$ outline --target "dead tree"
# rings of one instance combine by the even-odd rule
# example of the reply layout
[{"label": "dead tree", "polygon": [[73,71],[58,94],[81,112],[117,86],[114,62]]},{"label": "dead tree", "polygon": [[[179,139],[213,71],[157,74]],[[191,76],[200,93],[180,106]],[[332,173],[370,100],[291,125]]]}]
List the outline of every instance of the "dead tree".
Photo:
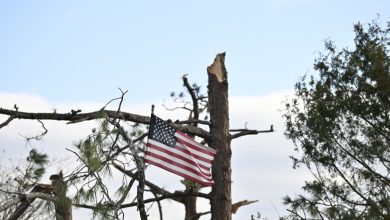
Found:
[{"label": "dead tree", "polygon": [[[121,111],[120,107],[122,103],[125,92],[118,99],[120,103],[117,110],[106,110],[107,105],[96,111],[82,114],[80,110],[73,110],[69,113],[36,113],[19,111],[16,105],[14,110],[0,108],[0,114],[9,116],[7,120],[0,124],[0,128],[5,127],[15,119],[38,120],[42,125],[46,133],[42,120],[66,121],[70,123],[79,123],[90,120],[101,119],[112,126],[115,131],[113,142],[108,150],[101,152],[109,154],[105,159],[99,160],[99,167],[92,169],[88,167],[88,171],[81,175],[75,174],[68,178],[85,178],[92,175],[98,182],[100,177],[95,173],[103,166],[111,166],[132,179],[126,187],[124,196],[118,201],[113,201],[106,191],[107,202],[94,205],[76,203],[72,206],[92,209],[95,210],[102,207],[114,210],[137,206],[142,220],[148,219],[144,208],[144,204],[158,201],[160,212],[162,212],[160,201],[169,198],[186,205],[186,219],[198,219],[200,215],[211,213],[211,220],[230,220],[233,213],[240,207],[255,202],[245,200],[232,204],[231,191],[231,158],[232,154],[231,141],[236,138],[247,135],[254,135],[265,132],[273,132],[272,125],[270,130],[229,129],[228,87],[227,72],[225,68],[225,52],[217,55],[214,61],[207,69],[209,81],[207,107],[210,114],[210,121],[199,120],[199,111],[198,100],[193,89],[184,76],[183,81],[192,99],[191,117],[185,121],[177,121],[170,123],[173,127],[193,136],[197,136],[203,138],[207,144],[218,151],[213,164],[213,177],[215,182],[210,194],[199,193],[197,189],[186,185],[185,192],[170,192],[144,179],[143,166],[133,145],[137,141],[141,140],[147,135],[142,135],[138,138],[133,139],[129,138],[127,133],[121,126],[120,121],[131,122],[138,124],[149,124],[149,117]],[[135,170],[128,169],[123,165],[116,162],[115,157],[129,149],[137,165]],[[197,213],[196,208],[196,197],[202,197],[210,200],[211,212]],[[126,196],[135,181],[139,181],[137,202],[125,203]],[[143,199],[144,186],[155,196],[155,198]],[[209,126],[209,132],[197,126],[199,122]],[[124,140],[124,146],[119,147],[119,139]],[[74,152],[81,160],[82,156]]]},{"label": "dead tree", "polygon": [[58,173],[60,174],[55,174],[50,177],[52,184],[37,184],[29,193],[25,194],[20,194],[15,198],[11,199],[4,204],[0,205],[0,212],[8,209],[15,205],[17,205],[16,209],[13,212],[8,218],[8,220],[16,220],[20,218],[36,199],[41,199],[49,201],[53,203],[55,208],[55,216],[57,220],[72,220],[72,207],[71,200],[66,196],[67,188],[65,181],[64,183],[62,172]]},{"label": "dead tree", "polygon": [[225,55],[224,53],[222,54],[218,54],[212,65],[207,68],[209,83],[208,88],[210,119],[210,134],[212,138],[208,142],[211,147],[217,150],[218,153],[216,155],[213,164],[213,176],[215,183],[212,189],[211,198],[211,207],[212,219],[217,220],[231,220],[231,207],[232,203],[231,192],[231,160],[232,152],[230,146],[229,123],[228,92],[228,87],[227,74],[224,63]]},{"label": "dead tree", "polygon": [[[30,206],[34,201],[37,198],[39,198],[37,193],[45,194],[50,195],[52,194],[52,187],[51,185],[43,184],[37,184],[30,192],[30,193],[26,195],[22,195],[16,200],[15,201],[19,203],[18,205],[11,215],[8,219],[9,220],[16,220],[20,218]],[[37,194],[37,197],[32,196],[30,195]],[[29,194],[31,198],[27,198],[29,197]]]},{"label": "dead tree", "polygon": [[58,174],[52,175],[50,177],[51,182],[52,182],[51,186],[52,192],[57,198],[54,204],[55,206],[56,219],[59,220],[72,220],[72,203],[70,199],[66,196],[67,190],[67,184],[64,180],[63,174],[61,170]]}]

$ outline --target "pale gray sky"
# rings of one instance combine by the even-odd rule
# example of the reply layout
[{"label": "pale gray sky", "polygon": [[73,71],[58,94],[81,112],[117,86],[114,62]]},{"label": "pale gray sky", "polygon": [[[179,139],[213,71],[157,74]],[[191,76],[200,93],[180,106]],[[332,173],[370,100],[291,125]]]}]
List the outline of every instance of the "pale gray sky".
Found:
[{"label": "pale gray sky", "polygon": [[[11,108],[16,102],[22,110],[50,111],[54,108],[65,111],[79,107],[85,112],[102,106],[107,101],[118,96],[118,87],[128,91],[125,111],[141,114],[148,112],[151,104],[156,104],[162,118],[174,117],[162,110],[161,103],[168,99],[171,91],[181,90],[181,76],[186,73],[192,82],[198,82],[205,90],[207,81],[206,68],[213,60],[217,53],[226,51],[226,63],[229,74],[231,121],[232,127],[243,127],[247,121],[249,128],[266,129],[273,123],[276,129],[275,133],[243,138],[233,142],[233,200],[259,200],[259,203],[241,209],[234,219],[247,219],[258,211],[272,219],[276,219],[278,213],[285,213],[281,200],[284,195],[297,193],[308,175],[304,170],[293,171],[288,156],[292,153],[293,145],[283,137],[284,126],[281,117],[282,102],[293,89],[294,84],[301,75],[312,71],[313,60],[323,48],[324,40],[331,39],[340,47],[351,46],[353,42],[353,24],[357,22],[368,23],[380,15],[379,21],[383,24],[390,20],[390,3],[386,0],[347,0],[343,1],[295,0],[233,1],[205,0],[188,2],[178,1],[105,1],[97,0],[25,1],[0,1],[0,107]],[[52,170],[64,169],[63,157],[72,157],[62,150],[88,131],[89,125],[66,125],[62,123],[49,123],[49,133],[43,142],[34,144],[52,155],[64,153],[56,157],[60,163],[52,165]],[[39,128],[39,124],[17,121],[0,131],[0,148],[6,152],[0,157],[22,157],[31,146],[26,146],[19,134],[32,134]],[[165,177],[162,181],[167,188],[174,190],[179,187],[178,178],[163,171],[153,169],[146,174],[152,179],[161,176]],[[182,219],[181,207],[175,206],[173,202],[167,202],[166,219]],[[207,209],[207,203],[199,205]]]}]

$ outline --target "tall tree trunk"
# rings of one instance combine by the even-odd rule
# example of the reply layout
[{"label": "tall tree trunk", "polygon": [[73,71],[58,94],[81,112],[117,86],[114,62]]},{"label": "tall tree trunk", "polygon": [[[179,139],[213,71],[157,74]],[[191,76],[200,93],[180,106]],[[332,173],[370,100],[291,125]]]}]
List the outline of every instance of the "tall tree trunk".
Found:
[{"label": "tall tree trunk", "polygon": [[196,205],[197,197],[192,196],[188,196],[183,198],[183,203],[185,207],[185,220],[197,220],[197,210]]},{"label": "tall tree trunk", "polygon": [[55,205],[56,217],[57,220],[72,220],[72,203],[70,199],[66,197],[64,201],[57,201]]},{"label": "tall tree trunk", "polygon": [[228,88],[227,73],[224,62],[225,58],[225,52],[217,55],[212,65],[207,68],[209,84],[208,85],[208,101],[211,121],[210,130],[211,139],[208,144],[217,151],[213,164],[213,176],[215,183],[212,188],[211,199],[211,208],[212,220],[231,220],[231,153],[229,133],[229,119],[228,96]]}]

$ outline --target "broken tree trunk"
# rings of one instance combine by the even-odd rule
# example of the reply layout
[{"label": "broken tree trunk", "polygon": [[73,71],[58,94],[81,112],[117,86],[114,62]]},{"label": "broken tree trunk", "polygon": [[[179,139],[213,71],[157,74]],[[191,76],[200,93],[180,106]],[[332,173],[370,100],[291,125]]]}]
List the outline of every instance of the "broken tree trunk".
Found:
[{"label": "broken tree trunk", "polygon": [[72,220],[72,203],[70,199],[66,197],[67,187],[64,181],[62,171],[60,171],[59,174],[55,174],[50,176],[50,180],[52,181],[52,185],[46,184],[38,184],[32,189],[30,193],[24,196],[24,198],[19,198],[15,200],[10,202],[10,205],[19,203],[19,204],[8,220],[16,220],[20,218],[30,206],[36,198],[40,198],[49,201],[53,202],[55,207],[55,216],[57,220]]},{"label": "broken tree trunk", "polygon": [[[37,198],[33,197],[35,198],[27,199],[23,199],[12,214],[8,219],[9,220],[16,220],[20,218],[30,206],[34,201]],[[51,194],[52,188],[52,186],[47,184],[39,184],[33,188],[30,193],[42,193]]]},{"label": "broken tree trunk", "polygon": [[52,175],[50,177],[51,183],[52,181],[53,192],[56,197],[57,197],[57,201],[55,202],[56,220],[72,220],[72,201],[66,196],[67,190],[67,185],[64,179],[62,171],[61,170],[58,174]]},{"label": "broken tree trunk", "polygon": [[227,73],[224,62],[225,58],[225,52],[217,55],[213,63],[207,68],[209,84],[208,85],[208,93],[210,117],[210,136],[209,145],[213,148],[217,150],[213,164],[213,178],[215,182],[212,188],[211,197],[211,208],[212,220],[231,220],[231,153],[229,133],[229,119],[228,96],[228,88]]}]

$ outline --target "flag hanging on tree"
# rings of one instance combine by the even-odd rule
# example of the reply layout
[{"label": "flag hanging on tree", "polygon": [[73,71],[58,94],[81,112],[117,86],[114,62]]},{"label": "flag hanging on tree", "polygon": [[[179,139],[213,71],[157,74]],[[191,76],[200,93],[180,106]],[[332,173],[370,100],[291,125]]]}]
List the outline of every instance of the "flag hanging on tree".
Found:
[{"label": "flag hanging on tree", "polygon": [[164,121],[153,114],[152,113],[145,157],[145,162],[149,163],[188,179],[206,186],[211,186],[214,182],[212,178],[211,171],[212,162],[216,153],[214,149],[203,145],[193,140],[192,138],[180,131],[175,129]]}]

